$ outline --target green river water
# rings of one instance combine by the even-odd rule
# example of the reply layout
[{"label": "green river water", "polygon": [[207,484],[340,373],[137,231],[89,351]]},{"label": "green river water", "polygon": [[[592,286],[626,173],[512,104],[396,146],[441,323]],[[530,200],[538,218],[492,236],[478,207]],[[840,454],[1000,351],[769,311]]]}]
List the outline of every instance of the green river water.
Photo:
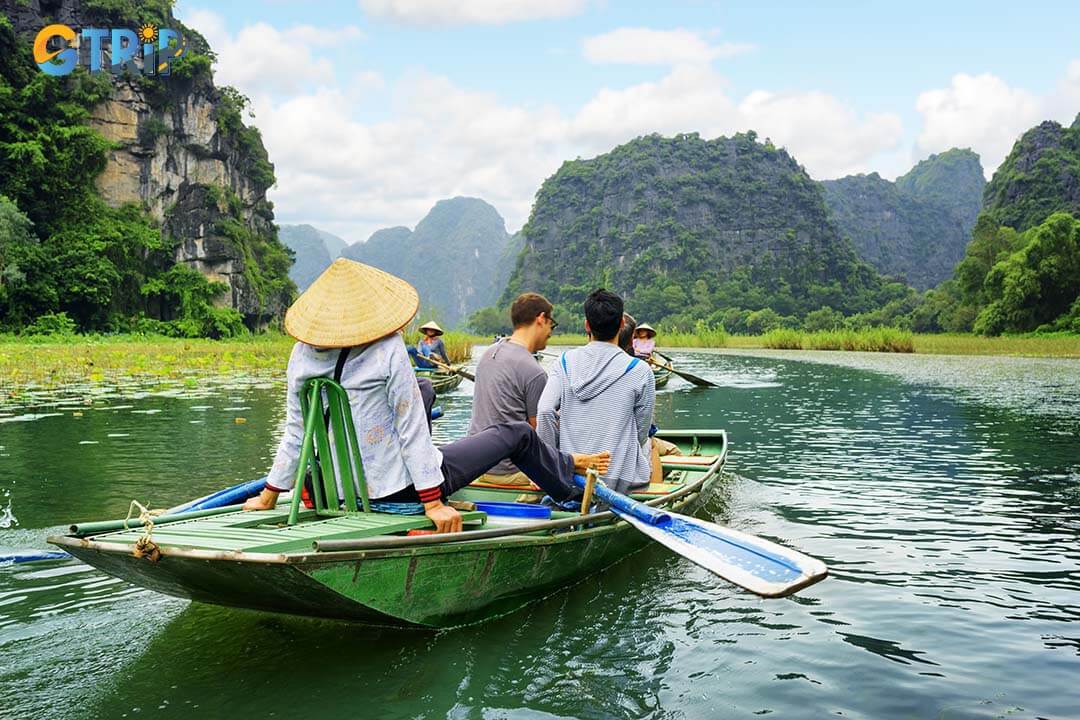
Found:
[{"label": "green river water", "polygon": [[[655,546],[525,609],[476,625],[441,632],[386,630],[198,605],[140,590],[70,560],[0,566],[0,718],[522,718],[712,718],[769,715],[784,718],[1080,718],[1080,361],[823,353],[718,352],[676,352],[677,365],[718,382],[720,389],[700,390],[674,379],[657,397],[657,422],[663,427],[725,427],[733,442],[729,476],[703,515],[794,546],[829,563],[831,577],[789,599],[759,600]],[[162,508],[265,473],[279,435],[284,385],[275,377],[162,384],[95,385],[48,392],[25,388],[0,400],[0,552],[45,547],[44,537],[74,521],[123,517],[132,498]],[[436,423],[437,440],[462,435],[469,416],[469,382],[440,400],[447,415]]]}]

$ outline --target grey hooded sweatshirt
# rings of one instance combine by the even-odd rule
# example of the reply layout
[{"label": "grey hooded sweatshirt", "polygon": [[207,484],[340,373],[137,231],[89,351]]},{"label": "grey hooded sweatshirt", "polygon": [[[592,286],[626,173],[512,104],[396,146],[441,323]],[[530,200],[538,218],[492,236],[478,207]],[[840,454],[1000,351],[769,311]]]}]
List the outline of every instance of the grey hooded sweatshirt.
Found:
[{"label": "grey hooded sweatshirt", "polygon": [[611,489],[622,492],[648,484],[650,475],[648,435],[655,405],[655,386],[653,374],[648,364],[632,357],[611,343],[594,341],[583,347],[566,352],[554,364],[537,408],[537,432],[544,442],[568,453],[594,453],[606,450],[612,454],[609,470],[602,478]]}]

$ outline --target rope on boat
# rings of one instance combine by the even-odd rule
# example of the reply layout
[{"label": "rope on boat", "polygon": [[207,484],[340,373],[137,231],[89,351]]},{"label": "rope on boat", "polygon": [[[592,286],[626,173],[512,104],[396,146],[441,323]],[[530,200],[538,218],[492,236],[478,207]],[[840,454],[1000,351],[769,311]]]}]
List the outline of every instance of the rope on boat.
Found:
[{"label": "rope on boat", "polygon": [[161,556],[160,550],[151,537],[155,518],[163,514],[166,510],[162,509],[150,510],[136,500],[132,500],[129,506],[129,510],[124,522],[124,528],[129,530],[128,523],[137,508],[139,512],[138,521],[142,523],[144,528],[144,534],[137,540],[132,553],[134,557],[139,558],[145,557],[152,562],[158,562]]}]

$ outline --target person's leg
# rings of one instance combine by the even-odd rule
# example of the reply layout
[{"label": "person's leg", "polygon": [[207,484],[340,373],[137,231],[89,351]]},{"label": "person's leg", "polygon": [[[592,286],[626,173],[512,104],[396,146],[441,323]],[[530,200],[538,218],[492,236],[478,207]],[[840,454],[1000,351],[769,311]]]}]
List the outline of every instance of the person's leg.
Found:
[{"label": "person's leg", "polygon": [[513,422],[494,425],[478,433],[440,447],[443,458],[442,471],[446,480],[443,485],[444,495],[448,496],[470,483],[502,460],[508,458],[535,483],[555,499],[560,501],[575,497],[582,492],[573,484],[574,460],[570,454],[561,452],[543,443],[533,429],[526,422]]},{"label": "person's leg", "polygon": [[417,377],[417,382],[420,390],[429,431],[429,435],[432,430],[432,420],[431,416],[435,401],[436,395],[432,382],[427,378]]}]

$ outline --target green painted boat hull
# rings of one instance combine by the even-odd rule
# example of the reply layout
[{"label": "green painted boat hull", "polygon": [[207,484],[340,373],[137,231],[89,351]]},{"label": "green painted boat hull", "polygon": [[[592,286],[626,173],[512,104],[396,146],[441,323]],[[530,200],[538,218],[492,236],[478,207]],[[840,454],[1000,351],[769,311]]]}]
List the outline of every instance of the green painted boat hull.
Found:
[{"label": "green painted boat hull", "polygon": [[[624,522],[607,520],[592,527],[439,544],[324,552],[311,551],[276,553],[162,547],[162,557],[156,562],[133,556],[131,545],[99,539],[64,536],[49,539],[81,560],[109,574],[151,590],[196,601],[243,608],[380,625],[443,627],[470,623],[514,610],[609,566],[645,546],[650,541]],[[707,472],[691,472],[681,495],[662,496],[656,504],[692,515],[720,479],[727,448],[726,437],[720,430],[718,447],[709,442],[701,450],[708,455],[718,449],[720,460]],[[688,449],[698,438],[668,436]],[[492,491],[465,490],[461,496],[491,496]]]},{"label": "green painted boat hull", "polygon": [[655,387],[658,389],[664,387],[670,379],[672,374],[670,370],[654,368],[653,370],[654,374]]},{"label": "green painted boat hull", "polygon": [[446,393],[456,388],[462,381],[462,376],[456,373],[432,372],[422,372],[419,375],[427,378],[431,381],[434,389],[437,394]]}]

